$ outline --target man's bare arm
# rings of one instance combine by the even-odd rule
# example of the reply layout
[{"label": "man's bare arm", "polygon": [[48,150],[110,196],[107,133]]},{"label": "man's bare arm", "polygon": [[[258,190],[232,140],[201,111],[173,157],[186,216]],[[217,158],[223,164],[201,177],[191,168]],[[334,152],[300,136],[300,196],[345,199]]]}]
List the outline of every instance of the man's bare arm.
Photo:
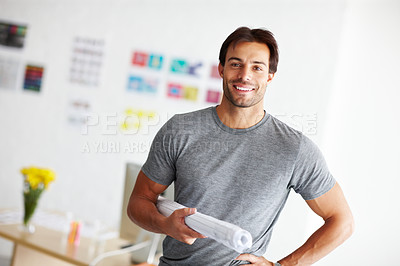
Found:
[{"label": "man's bare arm", "polygon": [[[286,257],[278,261],[282,266],[301,265],[311,265],[329,253],[346,240],[352,233],[354,229],[354,223],[352,214],[341,189],[337,182],[332,189],[323,195],[315,199],[306,201],[310,208],[325,221],[324,225],[315,232],[310,237],[302,246]],[[262,257],[258,257],[251,254],[242,254],[235,259],[250,261],[252,265],[273,265],[273,263]]]},{"label": "man's bare arm", "polygon": [[283,266],[292,265],[311,265],[328,254],[350,237],[354,229],[354,222],[352,214],[342,191],[338,183],[336,183],[332,189],[323,195],[315,199],[306,201],[310,208],[318,215],[323,218],[324,224],[314,233],[310,237],[304,244],[291,254],[279,261]]},{"label": "man's bare arm", "polygon": [[150,179],[141,171],[140,172],[130,198],[127,210],[128,215],[132,221],[141,227],[149,231],[157,233],[162,233],[170,236],[178,240],[188,244],[192,244],[196,238],[204,238],[204,236],[189,228],[184,221],[185,217],[196,212],[196,210],[192,208],[186,208],[177,210],[168,217],[163,216],[157,209],[156,205],[158,197],[169,186],[162,185],[155,182]]}]

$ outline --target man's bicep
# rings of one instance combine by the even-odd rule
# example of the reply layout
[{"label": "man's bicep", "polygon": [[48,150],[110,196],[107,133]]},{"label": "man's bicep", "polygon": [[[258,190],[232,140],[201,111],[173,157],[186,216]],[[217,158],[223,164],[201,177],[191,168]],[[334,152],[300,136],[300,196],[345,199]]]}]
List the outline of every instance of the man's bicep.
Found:
[{"label": "man's bicep", "polygon": [[343,193],[343,192],[338,183],[337,183],[327,192],[321,196],[315,199],[310,200],[306,200],[308,205],[314,212],[325,220],[326,220],[336,215],[342,216],[346,216],[350,215],[351,217],[351,212]]},{"label": "man's bicep", "polygon": [[132,198],[138,197],[140,198],[144,198],[152,201],[152,202],[156,203],[158,195],[159,195],[163,192],[169,187],[165,185],[162,185],[153,181],[149,178],[141,171],[140,171],[137,178],[131,197]]}]

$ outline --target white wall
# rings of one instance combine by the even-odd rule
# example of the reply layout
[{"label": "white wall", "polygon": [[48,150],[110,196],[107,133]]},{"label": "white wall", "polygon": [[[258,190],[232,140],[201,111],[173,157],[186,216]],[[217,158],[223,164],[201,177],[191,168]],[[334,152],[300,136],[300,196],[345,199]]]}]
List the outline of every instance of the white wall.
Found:
[{"label": "white wall", "polygon": [[[28,93],[19,88],[13,91],[0,90],[0,208],[22,206],[20,168],[31,164],[53,168],[59,177],[39,202],[41,208],[73,211],[77,217],[85,219],[99,219],[111,226],[118,226],[126,161],[144,162],[147,150],[133,153],[115,152],[81,152],[85,143],[104,142],[125,143],[129,142],[148,143],[167,117],[175,113],[201,108],[207,104],[177,102],[166,99],[161,92],[156,98],[129,93],[125,90],[132,50],[142,49],[202,60],[207,63],[217,62],[219,47],[227,35],[239,26],[266,27],[275,33],[280,46],[281,59],[277,75],[267,94],[266,109],[309,135],[323,150],[332,171],[344,189],[356,217],[357,232],[348,242],[318,265],[372,265],[370,256],[364,259],[363,254],[371,254],[374,259],[391,264],[394,260],[394,240],[399,237],[391,231],[395,228],[392,219],[382,220],[386,217],[399,218],[389,203],[395,199],[395,187],[398,183],[394,176],[398,153],[392,152],[399,129],[395,119],[395,71],[400,53],[396,50],[400,41],[395,27],[399,25],[399,6],[396,2],[378,1],[365,2],[349,1],[211,1],[190,2],[181,0],[165,1],[56,1],[0,0],[0,19],[29,24],[26,46],[21,52],[0,48],[0,55],[18,58],[25,62],[36,62],[46,67],[43,87],[40,93]],[[110,113],[121,113],[127,107],[157,110],[162,118],[148,133],[128,136],[122,134],[104,135],[104,120],[98,126],[90,128],[89,135],[82,135],[80,130],[69,126],[66,120],[69,99],[75,95],[91,99],[94,113],[103,119]],[[320,222],[313,217],[300,197],[292,195],[273,236],[267,257],[277,259],[285,255],[301,244]],[[105,54],[100,87],[88,88],[68,82],[72,45],[75,36],[105,40]],[[317,131],[307,131],[306,117],[317,114]]]},{"label": "white wall", "polygon": [[[335,254],[340,257],[346,256],[346,265],[397,265],[399,257],[397,244],[400,234],[398,227],[400,216],[398,185],[400,181],[398,167],[400,160],[399,150],[400,146],[400,125],[399,121],[400,107],[398,103],[400,86],[398,81],[400,56],[400,33],[398,29],[400,25],[400,5],[398,1],[387,2],[375,1],[368,3],[355,1],[349,3],[346,14],[342,41],[340,47],[337,68],[334,80],[333,92],[329,106],[329,113],[323,143],[323,147],[334,175],[340,178],[356,220],[356,232],[349,242]],[[333,258],[329,257],[322,262],[322,265],[333,265]]]}]

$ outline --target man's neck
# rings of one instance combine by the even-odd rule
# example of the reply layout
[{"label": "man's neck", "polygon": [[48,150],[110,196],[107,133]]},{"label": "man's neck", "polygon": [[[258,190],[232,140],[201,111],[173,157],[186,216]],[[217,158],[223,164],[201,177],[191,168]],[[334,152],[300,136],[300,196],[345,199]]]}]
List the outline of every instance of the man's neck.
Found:
[{"label": "man's neck", "polygon": [[221,103],[216,109],[218,116],[223,124],[231,128],[238,129],[242,129],[249,128],[255,125],[262,120],[265,114],[262,104],[261,106],[255,106],[244,108],[226,104]]}]

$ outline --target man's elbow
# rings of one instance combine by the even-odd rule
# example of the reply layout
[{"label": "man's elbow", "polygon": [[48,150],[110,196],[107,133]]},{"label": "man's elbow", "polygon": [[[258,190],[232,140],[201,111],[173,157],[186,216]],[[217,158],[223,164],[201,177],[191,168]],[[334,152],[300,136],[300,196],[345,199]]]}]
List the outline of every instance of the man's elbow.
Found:
[{"label": "man's elbow", "polygon": [[342,243],[348,239],[354,232],[355,228],[355,224],[353,216],[351,214],[349,215],[336,215],[331,217],[326,220],[325,221],[326,224],[329,224],[335,228],[335,233],[336,237],[340,244],[341,243]]},{"label": "man's elbow", "polygon": [[352,215],[349,219],[348,224],[348,234],[347,238],[348,238],[354,233],[355,229],[355,222],[353,217]]},{"label": "man's elbow", "polygon": [[127,215],[130,219],[132,222],[136,223],[135,218],[135,210],[134,203],[132,199],[130,199],[130,201],[128,203],[126,211]]},{"label": "man's elbow", "polygon": [[342,223],[341,230],[343,238],[343,241],[347,240],[353,234],[355,230],[355,223],[354,219],[352,215],[346,216],[348,217],[343,218]]}]

